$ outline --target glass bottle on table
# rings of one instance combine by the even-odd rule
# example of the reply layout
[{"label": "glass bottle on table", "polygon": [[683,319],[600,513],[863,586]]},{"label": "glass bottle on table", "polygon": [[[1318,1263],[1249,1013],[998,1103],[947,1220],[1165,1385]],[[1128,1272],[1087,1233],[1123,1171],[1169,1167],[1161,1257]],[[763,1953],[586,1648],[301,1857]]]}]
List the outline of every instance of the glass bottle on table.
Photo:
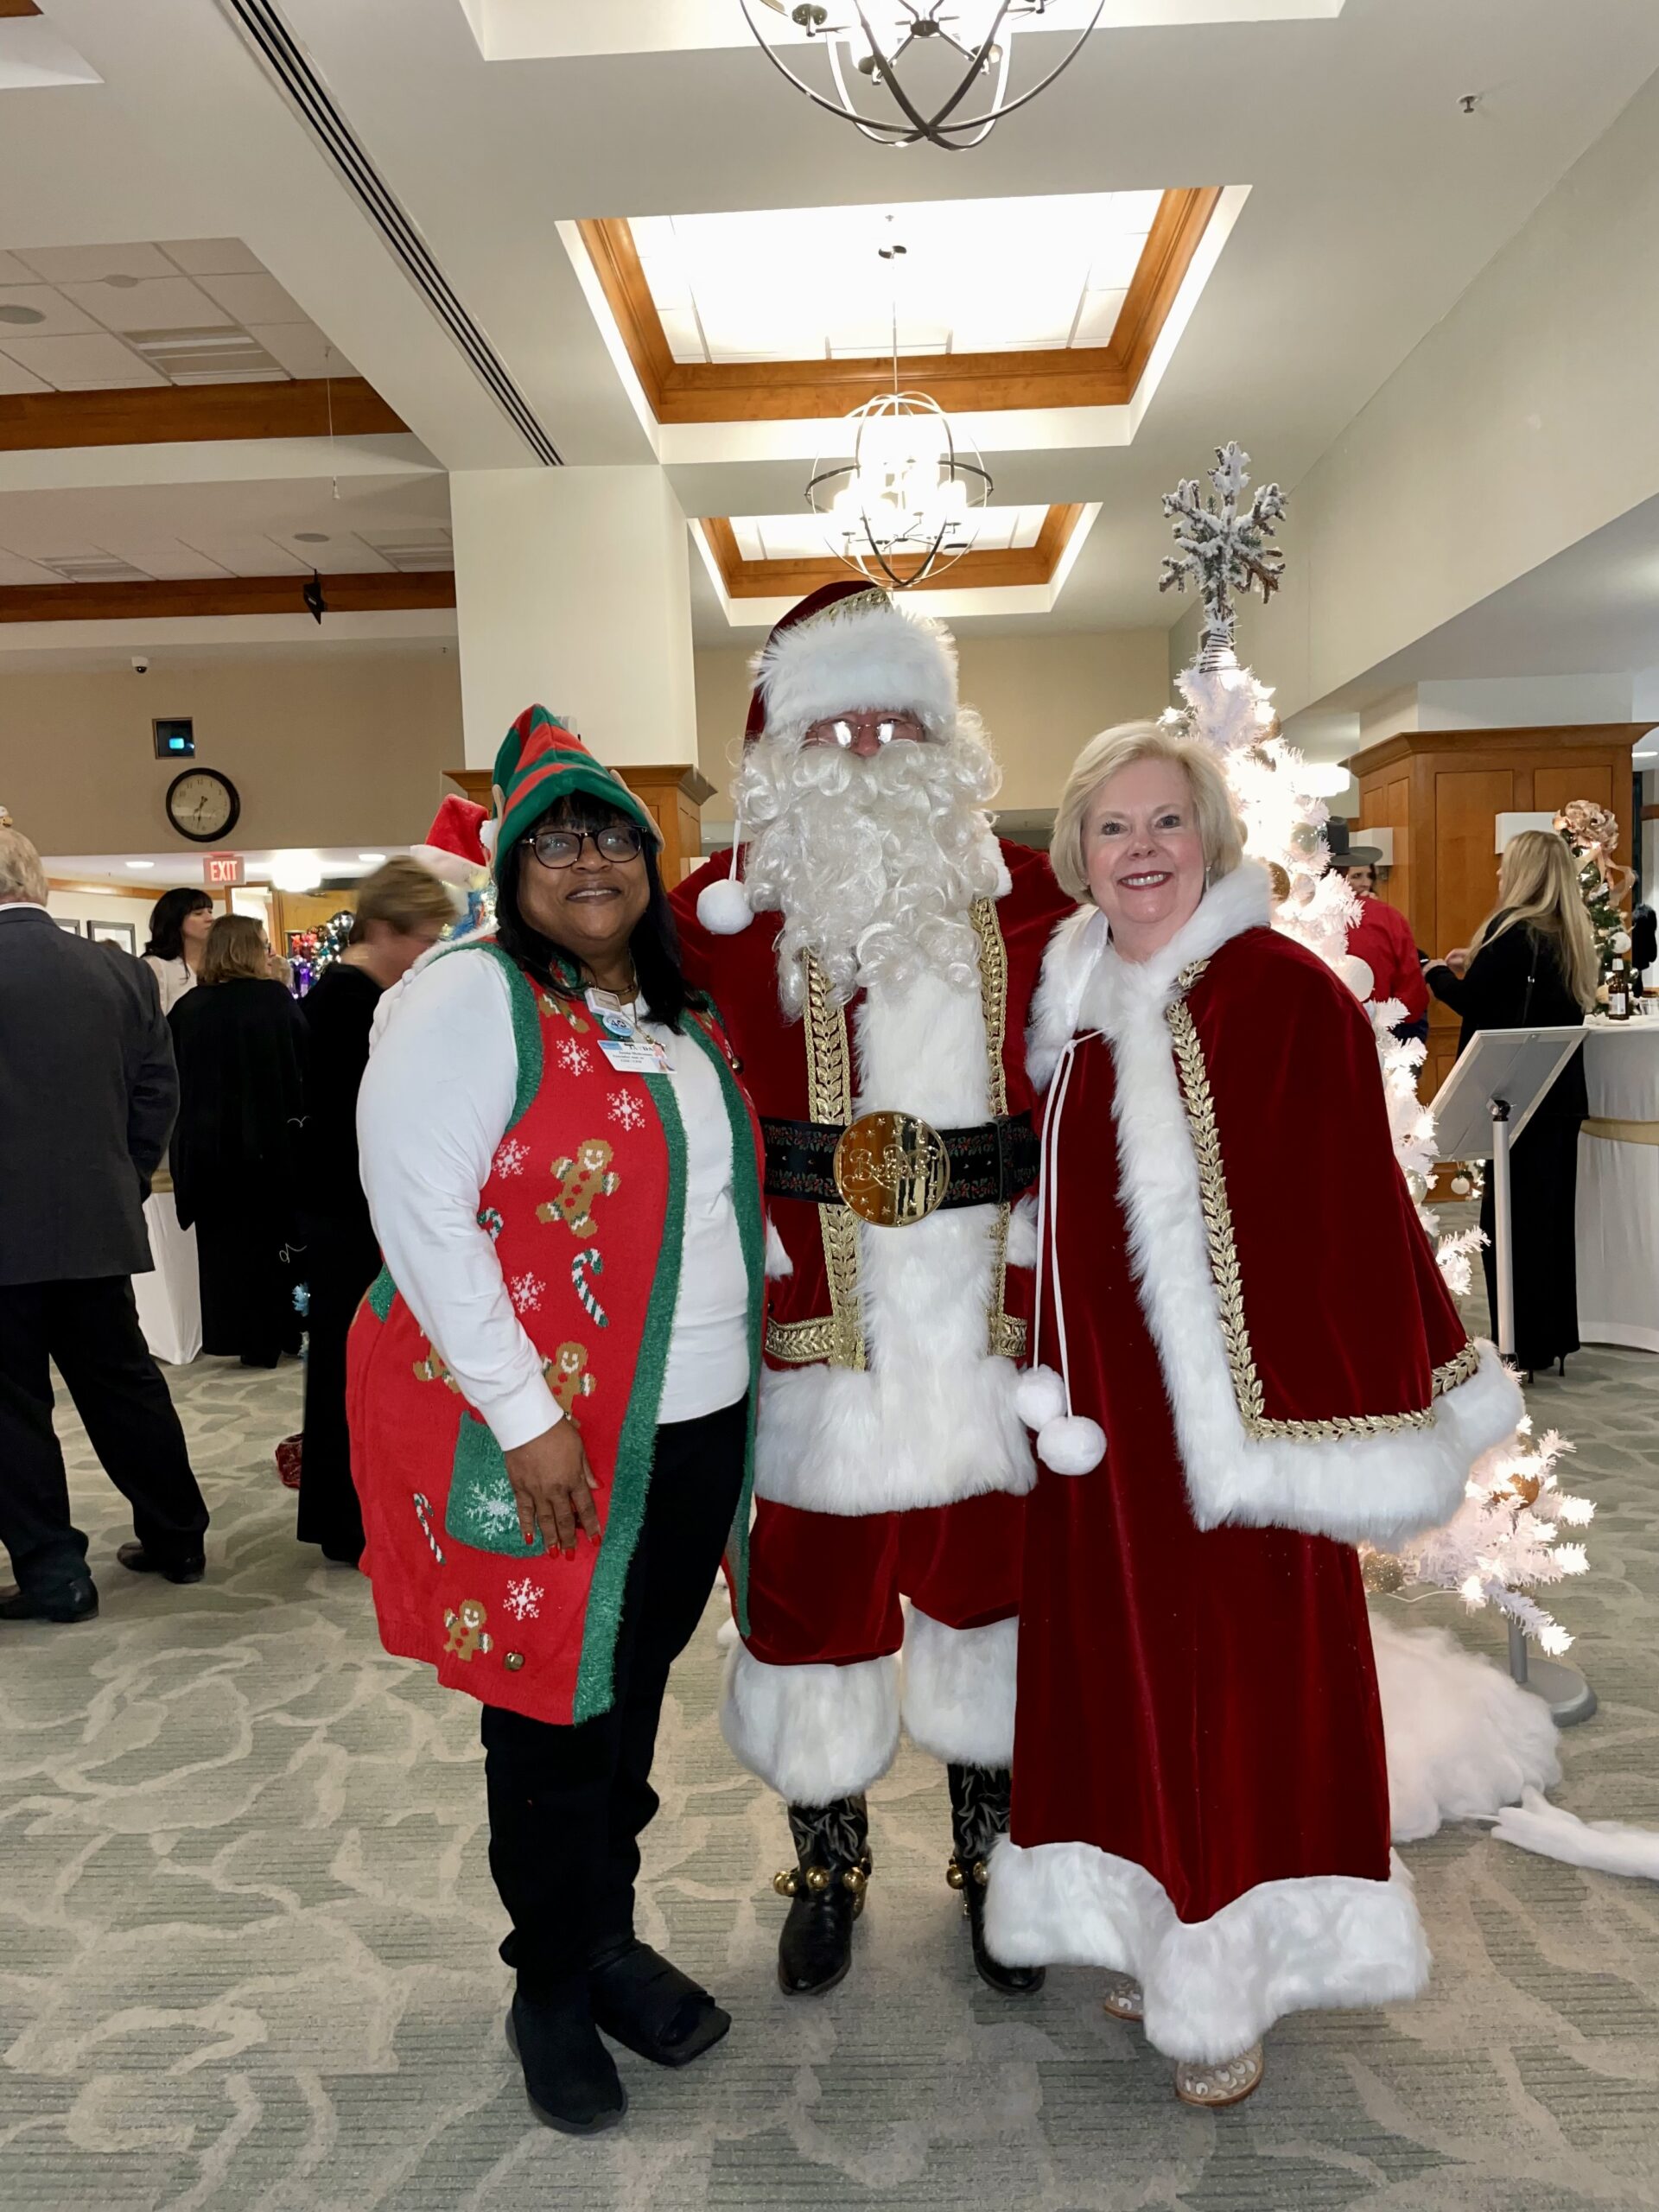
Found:
[{"label": "glass bottle on table", "polygon": [[1615,955],[1613,958],[1607,987],[1607,1014],[1611,1020],[1628,1021],[1631,1014],[1630,981],[1623,957]]}]

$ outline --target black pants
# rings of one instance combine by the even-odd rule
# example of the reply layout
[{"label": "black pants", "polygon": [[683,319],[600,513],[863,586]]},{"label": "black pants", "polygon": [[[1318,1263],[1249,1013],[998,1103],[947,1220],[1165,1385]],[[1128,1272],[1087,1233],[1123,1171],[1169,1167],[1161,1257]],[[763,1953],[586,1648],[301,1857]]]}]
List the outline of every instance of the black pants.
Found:
[{"label": "black pants", "polygon": [[183,1433],[165,1382],[143,1339],[130,1277],[111,1277],[0,1287],[0,1535],[20,1587],[35,1595],[51,1595],[85,1570],[87,1540],[72,1523],[64,1459],[54,1431],[49,1361],[55,1363],[105,1471],[132,1506],[135,1535],[161,1556],[200,1551],[209,1516],[188,1460]]},{"label": "black pants", "polygon": [[315,1232],[306,1248],[305,1262],[309,1294],[301,1482],[297,1522],[298,1540],[320,1545],[332,1558],[356,1560],[364,1548],[364,1528],[352,1475],[345,1401],[346,1339],[357,1307],[380,1267],[380,1255],[371,1234],[332,1227]]},{"label": "black pants", "polygon": [[661,1707],[671,1667],[690,1641],[706,1603],[741,1495],[747,1406],[741,1401],[715,1414],[659,1427],[645,1517],[626,1588],[616,1652],[615,1700],[609,1713],[575,1726],[556,1726],[487,1706],[483,1712],[493,1878],[514,1927],[501,1952],[531,1996],[581,1974],[595,1948],[632,1931],[640,1836],[659,1808],[649,1780]]}]

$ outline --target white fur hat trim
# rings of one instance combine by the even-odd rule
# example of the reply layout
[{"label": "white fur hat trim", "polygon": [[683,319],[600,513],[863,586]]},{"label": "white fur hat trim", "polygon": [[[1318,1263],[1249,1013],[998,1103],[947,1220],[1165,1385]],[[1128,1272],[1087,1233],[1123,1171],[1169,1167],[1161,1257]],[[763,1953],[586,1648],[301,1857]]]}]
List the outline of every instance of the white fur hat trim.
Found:
[{"label": "white fur hat trim", "polygon": [[872,593],[774,634],[756,660],[754,673],[765,699],[767,736],[798,730],[834,713],[887,708],[911,711],[936,731],[953,721],[957,709],[957,656],[949,632],[925,617],[906,613],[889,601]]}]

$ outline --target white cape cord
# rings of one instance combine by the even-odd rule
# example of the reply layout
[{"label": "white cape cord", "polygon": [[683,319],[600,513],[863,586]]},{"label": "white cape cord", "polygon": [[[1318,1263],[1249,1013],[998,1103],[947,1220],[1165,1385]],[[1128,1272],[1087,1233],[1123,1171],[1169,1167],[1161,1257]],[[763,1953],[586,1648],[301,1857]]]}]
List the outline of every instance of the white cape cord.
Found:
[{"label": "white cape cord", "polygon": [[1498,1813],[1493,1832],[1496,1838],[1534,1853],[1596,1871],[1659,1881],[1659,1831],[1617,1821],[1586,1822],[1561,1808],[1550,1805],[1535,1788],[1524,1790],[1519,1807],[1506,1807]]}]

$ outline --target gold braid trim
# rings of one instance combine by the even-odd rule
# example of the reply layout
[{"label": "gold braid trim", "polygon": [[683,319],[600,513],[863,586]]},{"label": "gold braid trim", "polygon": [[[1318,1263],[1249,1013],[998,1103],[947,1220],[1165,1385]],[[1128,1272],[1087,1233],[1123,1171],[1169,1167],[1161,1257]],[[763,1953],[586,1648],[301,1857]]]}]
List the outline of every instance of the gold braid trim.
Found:
[{"label": "gold braid trim", "polygon": [[1237,1408],[1247,1437],[1255,1440],[1319,1440],[1429,1427],[1434,1421],[1433,1401],[1477,1373],[1479,1352],[1472,1343],[1432,1373],[1429,1406],[1421,1410],[1387,1414],[1339,1415],[1323,1420],[1274,1419],[1265,1415],[1263,1389],[1251,1346],[1214,1104],[1198,1032],[1184,997],[1208,963],[1200,962],[1182,971],[1177,984],[1182,995],[1166,1010],[1182,1097],[1198,1172],[1201,1205],[1222,1335]]},{"label": "gold braid trim", "polygon": [[[830,1363],[862,1370],[868,1363],[859,1301],[859,1223],[849,1207],[822,1205],[818,1210],[832,1314],[790,1323],[767,1322],[765,1347],[772,1357],[785,1364]],[[852,1120],[851,1058],[845,1008],[834,1001],[820,964],[807,955],[804,1022],[810,1119],[845,1128]],[[993,900],[978,899],[969,912],[978,943],[981,995],[986,1043],[989,1103],[993,1116],[1007,1115],[1007,1095],[1003,1052],[1007,1021],[1007,968],[1006,950]],[[1027,1351],[1027,1324],[1005,1312],[1008,1206],[998,1207],[993,1230],[993,1280],[987,1344],[990,1355],[1020,1360]]]}]

